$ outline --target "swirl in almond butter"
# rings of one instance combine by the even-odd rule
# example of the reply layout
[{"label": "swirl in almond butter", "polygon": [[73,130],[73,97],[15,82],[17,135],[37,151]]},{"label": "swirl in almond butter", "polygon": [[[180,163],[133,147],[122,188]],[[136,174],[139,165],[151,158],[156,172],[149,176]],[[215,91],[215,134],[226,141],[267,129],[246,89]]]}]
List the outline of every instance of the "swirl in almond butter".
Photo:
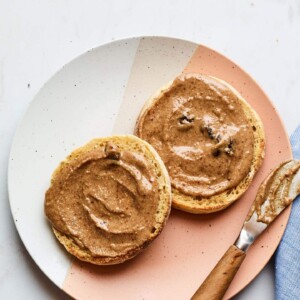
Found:
[{"label": "swirl in almond butter", "polygon": [[90,252],[92,256],[97,257],[101,256],[112,257],[128,253],[130,250],[142,245],[148,240],[156,223],[155,216],[159,199],[158,184],[154,172],[150,167],[142,154],[132,151],[119,151],[118,147],[108,142],[105,147],[87,152],[76,158],[71,158],[67,166],[60,168],[61,172],[55,174],[52,184],[46,194],[45,212],[53,227],[73,240],[80,248]]},{"label": "swirl in almond butter", "polygon": [[137,125],[137,135],[151,144],[158,151],[168,170],[171,180],[172,186],[184,194],[200,198],[213,196],[236,187],[249,173],[253,158],[254,142],[253,129],[246,115],[241,101],[233,91],[224,84],[211,77],[202,75],[196,76],[181,75],[168,87],[141,116]]}]

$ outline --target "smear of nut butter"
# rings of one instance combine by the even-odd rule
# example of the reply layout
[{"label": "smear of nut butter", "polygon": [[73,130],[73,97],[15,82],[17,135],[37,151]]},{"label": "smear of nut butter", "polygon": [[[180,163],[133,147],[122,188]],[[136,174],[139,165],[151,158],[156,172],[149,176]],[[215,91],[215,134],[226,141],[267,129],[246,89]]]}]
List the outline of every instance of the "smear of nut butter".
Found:
[{"label": "smear of nut butter", "polygon": [[270,173],[268,177],[264,181],[261,185],[259,189],[254,202],[251,209],[248,214],[246,221],[250,220],[253,214],[256,213],[256,220],[266,224],[270,224],[278,215],[284,208],[291,204],[295,197],[300,194],[300,162],[293,160],[288,162],[283,163]]},{"label": "smear of nut butter", "polygon": [[159,199],[158,184],[154,172],[142,154],[132,151],[120,151],[116,145],[108,142],[105,147],[89,151],[82,156],[72,160],[61,174],[56,174],[51,186],[46,194],[45,205],[45,212],[53,227],[70,237],[79,247],[88,251],[95,257],[100,256],[112,257],[124,254],[148,240],[155,225],[155,216]]},{"label": "smear of nut butter", "polygon": [[172,186],[187,195],[203,197],[207,197],[218,194],[226,190],[236,187],[249,173],[253,158],[253,151],[254,139],[253,130],[238,98],[227,86],[212,78],[203,75],[198,77],[183,75],[175,80],[172,84],[141,117],[137,125],[137,135],[152,144],[162,158],[168,170],[171,180]]}]

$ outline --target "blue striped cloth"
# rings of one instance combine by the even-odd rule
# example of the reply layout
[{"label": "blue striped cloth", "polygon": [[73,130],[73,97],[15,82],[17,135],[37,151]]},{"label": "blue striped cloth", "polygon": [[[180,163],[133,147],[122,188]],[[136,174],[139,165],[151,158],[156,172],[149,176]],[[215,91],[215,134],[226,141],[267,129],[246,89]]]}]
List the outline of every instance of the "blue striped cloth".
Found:
[{"label": "blue striped cloth", "polygon": [[[289,221],[282,240],[277,250],[275,257],[275,278],[276,300],[295,300],[300,299],[300,195],[293,203],[292,209]],[[300,124],[290,138],[292,146],[294,159],[300,159]]]}]

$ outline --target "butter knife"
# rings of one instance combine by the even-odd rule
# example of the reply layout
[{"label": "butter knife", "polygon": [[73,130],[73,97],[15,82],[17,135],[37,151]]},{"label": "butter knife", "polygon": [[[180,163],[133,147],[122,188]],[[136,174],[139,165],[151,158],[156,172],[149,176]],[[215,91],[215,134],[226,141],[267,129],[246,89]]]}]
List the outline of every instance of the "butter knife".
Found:
[{"label": "butter knife", "polygon": [[193,300],[221,300],[246,256],[247,250],[255,240],[276,218],[300,193],[300,161],[292,160],[281,164],[275,170],[270,173],[260,186],[255,199],[248,213],[241,231],[234,245],[231,245],[223,256],[202,284],[191,298]]}]

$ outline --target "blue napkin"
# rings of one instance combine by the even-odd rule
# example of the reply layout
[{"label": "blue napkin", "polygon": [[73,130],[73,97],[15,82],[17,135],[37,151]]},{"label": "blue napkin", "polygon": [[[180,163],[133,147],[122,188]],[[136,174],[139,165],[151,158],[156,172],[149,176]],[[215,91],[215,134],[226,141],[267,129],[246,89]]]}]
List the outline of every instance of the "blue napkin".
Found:
[{"label": "blue napkin", "polygon": [[[277,250],[275,257],[275,279],[276,299],[281,300],[295,300],[300,299],[300,195],[293,203],[292,209],[288,224],[287,226],[281,242]],[[294,159],[300,159],[300,124],[290,138],[292,146]]]}]

